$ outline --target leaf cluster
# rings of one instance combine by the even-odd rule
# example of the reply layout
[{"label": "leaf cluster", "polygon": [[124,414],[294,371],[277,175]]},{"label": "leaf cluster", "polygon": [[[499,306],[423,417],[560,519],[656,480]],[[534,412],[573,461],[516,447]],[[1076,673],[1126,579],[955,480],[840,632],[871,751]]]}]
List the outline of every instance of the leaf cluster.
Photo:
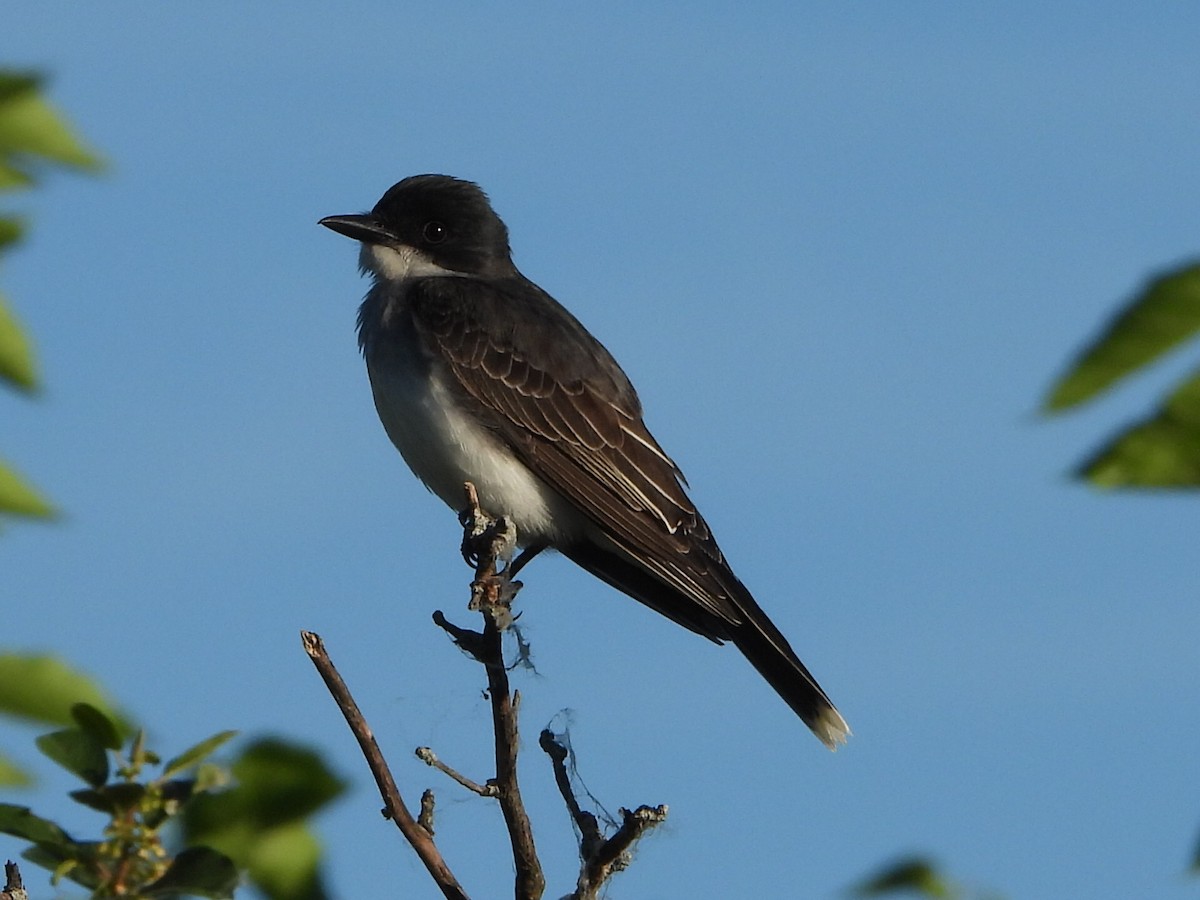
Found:
[{"label": "leaf cluster", "polygon": [[[54,166],[94,172],[100,167],[99,159],[75,135],[69,125],[43,96],[41,79],[33,74],[0,69],[0,192],[32,187],[40,170]],[[36,363],[31,343],[5,296],[0,291],[0,382],[25,393],[34,391],[38,384]],[[13,468],[0,461],[0,514],[45,518],[53,515],[53,506]],[[0,212],[0,256],[19,241],[24,231],[24,222],[15,215]]]},{"label": "leaf cluster", "polygon": [[[1044,411],[1055,414],[1087,403],[1192,338],[1200,329],[1200,263],[1192,263],[1153,277],[1110,321],[1053,385],[1043,405]],[[1200,367],[1172,389],[1153,412],[1122,429],[1078,466],[1074,475],[1102,487],[1145,488],[1200,488]]]},{"label": "leaf cluster", "polygon": [[[200,771],[206,757],[234,734],[227,731],[199,743],[163,765],[158,755],[146,747],[143,732],[134,733],[126,750],[120,724],[92,705],[79,703],[72,706],[73,726],[38,736],[36,745],[44,755],[82,780],[87,787],[69,793],[72,800],[108,817],[99,839],[81,839],[25,806],[0,802],[0,830],[30,843],[22,857],[53,872],[55,882],[64,877],[90,890],[95,897],[170,897],[181,893],[205,897],[231,897],[239,875],[231,859],[205,846],[190,846],[173,855],[167,848],[163,832],[194,797],[219,785],[221,778],[215,770]],[[148,770],[160,767],[162,772],[151,778]]]},{"label": "leaf cluster", "polygon": [[[0,803],[0,831],[28,842],[22,857],[51,871],[55,882],[65,878],[88,889],[93,897],[230,897],[243,880],[276,900],[322,900],[326,895],[320,873],[321,846],[309,828],[309,819],[345,788],[315,753],[270,737],[253,742],[227,765],[216,764],[211,757],[236,734],[225,730],[191,746],[165,761],[146,745],[145,734],[116,713],[96,685],[58,661],[41,656],[0,655],[0,713],[64,726],[36,738],[37,750],[85,784],[68,795],[75,802],[106,817],[98,836],[79,837],[24,805]],[[7,783],[29,782],[29,776],[9,762],[8,769],[21,775]],[[89,697],[89,701],[67,701],[72,692]]]}]

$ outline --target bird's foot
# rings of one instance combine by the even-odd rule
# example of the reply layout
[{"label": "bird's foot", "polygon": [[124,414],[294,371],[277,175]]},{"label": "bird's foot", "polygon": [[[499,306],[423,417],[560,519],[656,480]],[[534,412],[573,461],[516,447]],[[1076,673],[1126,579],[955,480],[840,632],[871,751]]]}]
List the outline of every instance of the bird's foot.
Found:
[{"label": "bird's foot", "polygon": [[458,515],[464,530],[461,551],[465,562],[475,570],[475,579],[472,583],[469,609],[482,612],[490,618],[500,630],[506,629],[513,620],[511,604],[522,584],[511,577],[521,565],[513,567],[510,562],[516,548],[517,534],[516,524],[505,516],[494,517],[480,507],[476,490],[472,484],[466,483],[465,488],[468,506]]}]

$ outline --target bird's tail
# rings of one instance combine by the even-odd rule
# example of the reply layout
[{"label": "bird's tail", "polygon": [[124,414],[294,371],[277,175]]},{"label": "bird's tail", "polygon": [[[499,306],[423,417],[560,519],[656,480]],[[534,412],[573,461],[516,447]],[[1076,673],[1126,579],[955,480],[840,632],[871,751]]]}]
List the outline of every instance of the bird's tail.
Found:
[{"label": "bird's tail", "polygon": [[634,562],[629,556],[583,543],[562,548],[564,555],[603,580],[688,629],[716,641],[731,640],[764,678],[827,747],[834,751],[850,734],[849,726],[783,636],[758,605],[748,590],[722,562],[719,569],[704,571],[705,578],[710,578],[714,596],[719,596],[729,612],[719,617],[712,610],[712,605],[704,606]]},{"label": "bird's tail", "polygon": [[843,744],[851,733],[848,724],[779,631],[747,592],[738,598],[738,603],[745,615],[745,621],[730,629],[730,638],[747,659],[780,696],[830,750],[836,750],[839,744]]}]

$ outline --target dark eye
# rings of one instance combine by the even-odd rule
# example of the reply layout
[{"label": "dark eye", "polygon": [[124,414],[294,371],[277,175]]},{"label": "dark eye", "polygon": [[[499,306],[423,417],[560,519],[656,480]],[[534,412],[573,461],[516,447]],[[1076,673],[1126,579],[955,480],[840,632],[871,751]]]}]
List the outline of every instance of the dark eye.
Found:
[{"label": "dark eye", "polygon": [[422,235],[426,242],[432,244],[437,244],[443,242],[448,235],[448,230],[441,222],[435,221],[430,221],[423,226]]}]

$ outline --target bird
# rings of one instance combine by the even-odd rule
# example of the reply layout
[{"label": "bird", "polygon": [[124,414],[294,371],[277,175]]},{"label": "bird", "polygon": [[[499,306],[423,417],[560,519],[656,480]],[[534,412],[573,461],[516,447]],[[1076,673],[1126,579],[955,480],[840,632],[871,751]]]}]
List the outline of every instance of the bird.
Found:
[{"label": "bird", "polygon": [[847,740],[850,727],[785,638],[729,566],[708,525],[688,495],[683,473],[646,427],[636,389],[608,350],[558,301],[519,271],[512,260],[508,230],[477,183],[445,175],[425,174],[406,177],[387,190],[369,213],[327,216],[318,223],[360,243],[359,264],[372,283],[358,311],[357,332],[379,418],[387,434],[415,475],[453,510],[462,508],[464,482],[475,485],[481,507],[515,524],[522,564],[544,549],[554,549],[585,570],[680,625],[715,642],[732,642],[807,726],[832,751]]}]

